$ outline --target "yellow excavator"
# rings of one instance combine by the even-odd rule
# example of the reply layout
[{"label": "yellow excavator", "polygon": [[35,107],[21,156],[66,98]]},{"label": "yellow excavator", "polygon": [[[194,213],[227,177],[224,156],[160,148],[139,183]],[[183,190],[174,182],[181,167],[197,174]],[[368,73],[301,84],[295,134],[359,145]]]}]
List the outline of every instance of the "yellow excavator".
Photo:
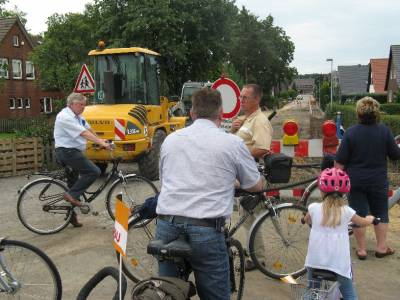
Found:
[{"label": "yellow excavator", "polygon": [[[151,180],[157,180],[159,176],[159,163],[160,147],[166,136],[172,132],[185,126],[186,117],[171,117],[168,111],[173,104],[164,96],[160,96],[159,72],[160,68],[157,59],[161,55],[148,49],[138,47],[105,49],[103,43],[99,48],[89,52],[89,56],[94,57],[94,78],[95,82],[94,105],[87,106],[83,114],[85,118],[99,137],[114,141],[116,147],[114,151],[114,157],[122,157],[124,161],[134,161],[138,163],[141,174]],[[105,172],[108,162],[111,158],[109,153],[105,150],[93,150],[92,144],[88,142],[87,157],[92,160]]]}]

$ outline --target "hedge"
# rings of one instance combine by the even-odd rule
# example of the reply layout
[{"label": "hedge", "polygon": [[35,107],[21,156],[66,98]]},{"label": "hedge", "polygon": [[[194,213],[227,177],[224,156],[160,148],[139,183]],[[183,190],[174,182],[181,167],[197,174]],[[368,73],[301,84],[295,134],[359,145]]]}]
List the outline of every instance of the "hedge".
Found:
[{"label": "hedge", "polygon": [[[358,121],[354,105],[345,105],[333,104],[333,106],[328,105],[326,111],[325,111],[327,119],[331,119],[336,120],[336,114],[339,110],[342,114],[342,123],[345,129],[358,123]],[[388,126],[391,130],[394,136],[399,135],[400,133],[400,115],[385,115],[384,113],[381,117],[381,122]]]},{"label": "hedge", "polygon": [[400,115],[400,103],[384,103],[386,104],[381,104],[380,107],[381,111],[384,112],[389,115]]}]

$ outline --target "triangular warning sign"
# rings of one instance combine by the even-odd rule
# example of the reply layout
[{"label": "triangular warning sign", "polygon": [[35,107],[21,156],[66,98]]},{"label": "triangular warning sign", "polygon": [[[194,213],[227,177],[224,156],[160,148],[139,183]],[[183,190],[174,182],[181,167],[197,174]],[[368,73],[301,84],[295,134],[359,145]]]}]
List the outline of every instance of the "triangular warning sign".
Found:
[{"label": "triangular warning sign", "polygon": [[94,86],[95,86],[94,81],[86,65],[87,64],[83,64],[79,75],[75,85],[74,92],[79,93],[92,93],[95,91]]}]

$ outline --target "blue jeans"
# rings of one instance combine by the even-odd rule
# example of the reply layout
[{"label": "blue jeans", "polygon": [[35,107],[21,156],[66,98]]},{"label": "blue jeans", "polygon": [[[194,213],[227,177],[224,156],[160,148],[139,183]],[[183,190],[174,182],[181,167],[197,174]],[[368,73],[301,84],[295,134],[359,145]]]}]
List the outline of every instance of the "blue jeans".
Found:
[{"label": "blue jeans", "polygon": [[[337,280],[339,284],[339,289],[341,293],[344,300],[358,300],[357,294],[352,279],[336,274],[337,276]],[[312,268],[307,268],[307,279],[310,280],[316,281],[318,280],[312,278],[312,274],[313,270]]]},{"label": "blue jeans", "polygon": [[70,188],[68,192],[73,198],[78,199],[100,175],[101,173],[100,169],[91,161],[85,157],[85,156],[80,150],[72,148],[64,148],[60,147],[55,150],[58,162],[70,167],[74,170],[72,178],[68,178],[68,187]]},{"label": "blue jeans", "polygon": [[[172,241],[178,238],[179,234],[185,234],[188,242],[192,248],[192,254],[188,260],[194,273],[197,292],[200,298],[206,300],[230,300],[230,285],[229,262],[224,233],[218,231],[212,227],[195,226],[186,224],[178,224],[158,219],[157,222],[156,239],[160,239],[166,242]],[[166,276],[179,277],[177,266],[174,262],[167,261],[159,262],[159,276]]]}]

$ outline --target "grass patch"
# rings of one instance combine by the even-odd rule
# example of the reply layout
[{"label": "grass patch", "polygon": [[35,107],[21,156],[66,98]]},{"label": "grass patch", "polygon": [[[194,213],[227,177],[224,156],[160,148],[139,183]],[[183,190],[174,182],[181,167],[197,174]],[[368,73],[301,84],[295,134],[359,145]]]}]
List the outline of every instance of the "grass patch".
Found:
[{"label": "grass patch", "polygon": [[15,137],[15,134],[13,133],[0,133],[0,140],[10,139]]}]

